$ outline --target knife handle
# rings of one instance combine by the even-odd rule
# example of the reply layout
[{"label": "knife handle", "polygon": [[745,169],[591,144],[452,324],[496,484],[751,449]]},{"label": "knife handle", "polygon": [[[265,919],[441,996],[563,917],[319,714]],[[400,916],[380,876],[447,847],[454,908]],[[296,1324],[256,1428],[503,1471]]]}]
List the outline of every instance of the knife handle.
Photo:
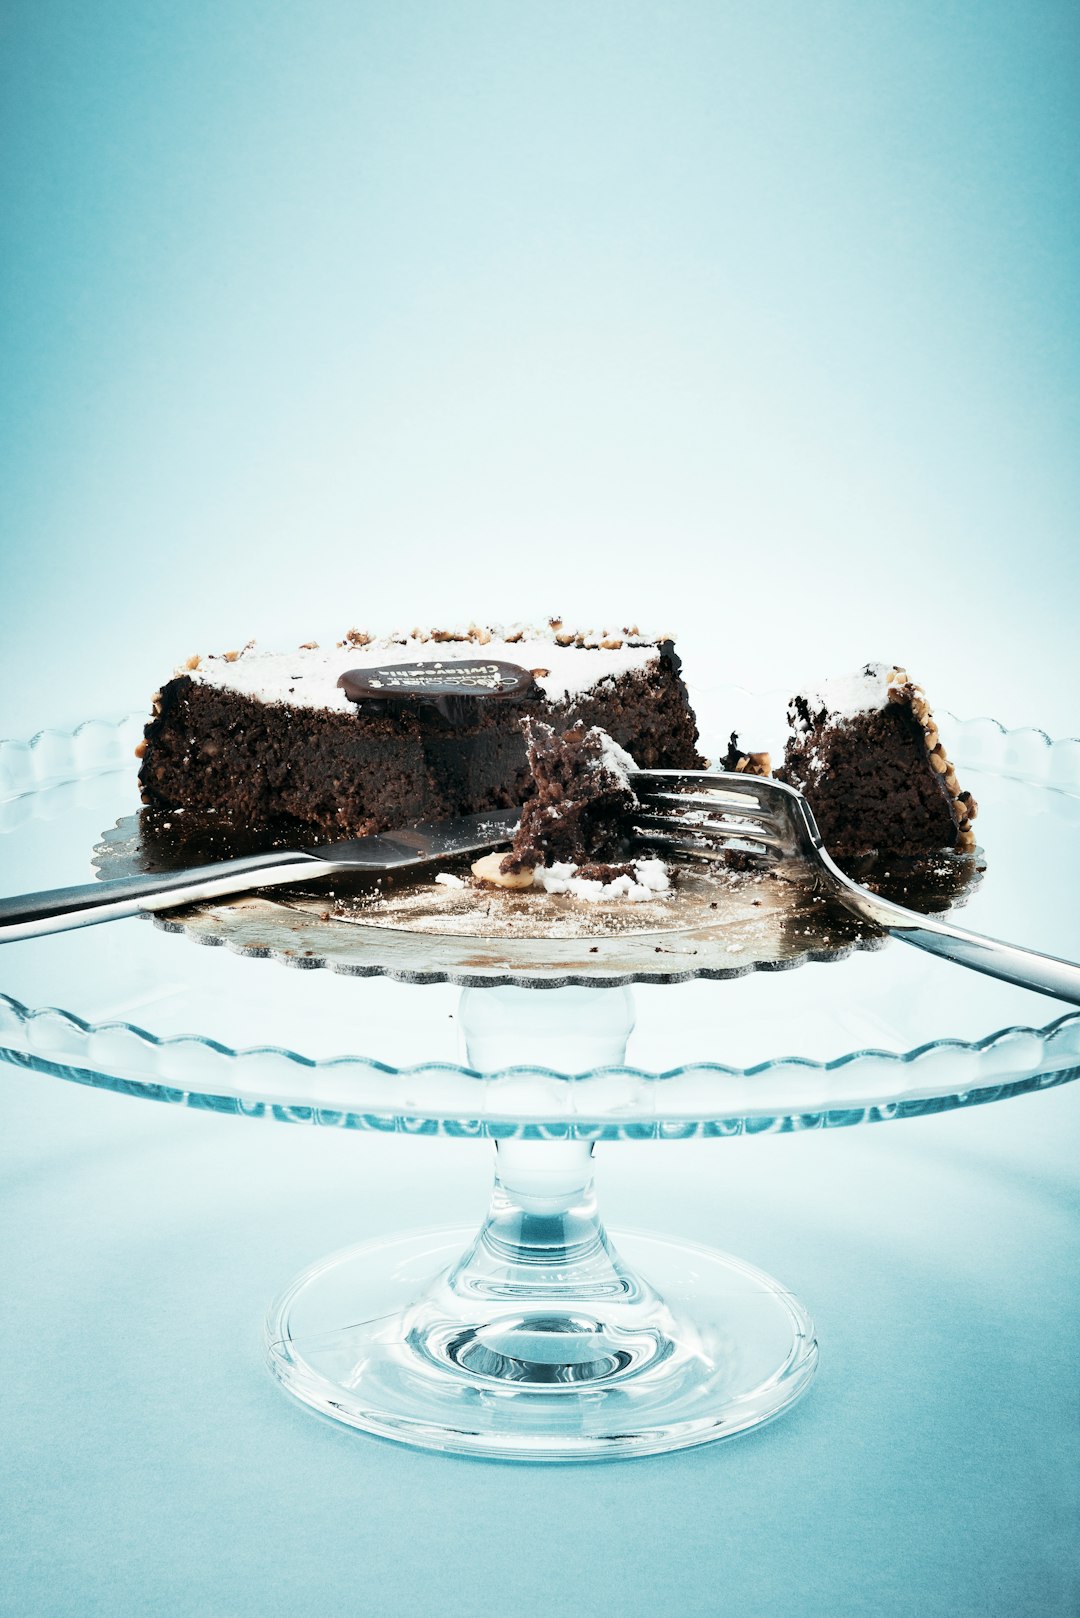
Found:
[{"label": "knife handle", "polygon": [[148,912],[154,912],[261,887],[309,881],[316,875],[331,875],[336,868],[331,862],[303,852],[279,850],[169,873],[125,877],[8,898],[0,898],[0,943],[68,930]]}]

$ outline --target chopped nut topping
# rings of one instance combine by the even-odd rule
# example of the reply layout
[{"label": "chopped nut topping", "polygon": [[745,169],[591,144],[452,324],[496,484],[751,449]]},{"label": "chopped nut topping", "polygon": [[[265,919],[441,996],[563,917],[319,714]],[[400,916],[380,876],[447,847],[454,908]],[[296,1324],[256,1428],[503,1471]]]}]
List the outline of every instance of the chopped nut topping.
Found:
[{"label": "chopped nut topping", "polygon": [[623,640],[619,638],[609,636],[600,642],[602,649],[614,650],[621,649],[623,645]]},{"label": "chopped nut topping", "polygon": [[739,755],[734,765],[734,773],[745,773],[752,776],[764,777],[771,775],[771,753],[762,751]]},{"label": "chopped nut topping", "polygon": [[509,889],[522,889],[533,886],[533,873],[531,869],[517,872],[504,872],[501,867],[505,854],[499,850],[484,856],[472,864],[471,869],[472,875],[479,881],[486,884]]},{"label": "chopped nut topping", "polygon": [[222,654],[224,661],[235,662],[248,652],[255,644],[255,640],[251,639],[242,648]]},{"label": "chopped nut topping", "polygon": [[948,762],[939,744],[929,752],[928,756],[930,764],[936,773],[940,775],[944,774],[948,767]]},{"label": "chopped nut topping", "polygon": [[347,631],[343,641],[337,644],[341,646],[363,647],[371,643],[372,636],[354,628]]},{"label": "chopped nut topping", "polygon": [[311,641],[313,642],[301,643],[300,649],[311,650],[319,649],[318,643]]},{"label": "chopped nut topping", "polygon": [[134,750],[135,756],[140,759],[145,756],[148,748],[148,743],[146,739],[142,739],[136,746]]},{"label": "chopped nut topping", "polygon": [[536,678],[542,678],[550,675],[550,670],[546,668],[535,668],[530,670],[530,673]]},{"label": "chopped nut topping", "polygon": [[193,654],[185,663],[182,667],[186,670],[192,671],[198,668],[202,659],[199,654]]}]

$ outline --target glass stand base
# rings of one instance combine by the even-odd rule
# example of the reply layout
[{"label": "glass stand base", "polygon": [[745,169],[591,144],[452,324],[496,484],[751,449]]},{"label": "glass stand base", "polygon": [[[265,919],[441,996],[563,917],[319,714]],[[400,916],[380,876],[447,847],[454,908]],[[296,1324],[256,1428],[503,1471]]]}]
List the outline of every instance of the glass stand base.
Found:
[{"label": "glass stand base", "polygon": [[816,1366],[817,1348],[808,1314],[780,1283],[739,1260],[699,1246],[642,1234],[620,1234],[617,1255],[601,1230],[581,1276],[581,1254],[536,1279],[530,1296],[492,1271],[490,1241],[467,1230],[424,1232],[360,1245],[315,1264],[297,1278],[269,1312],[266,1341],[270,1369],[290,1393],[323,1415],[371,1433],[425,1448],[493,1458],[552,1462],[650,1455],[718,1440],[764,1423],[783,1412],[806,1390]]},{"label": "glass stand base", "polygon": [[[806,1311],[777,1281],[736,1259],[693,1244],[640,1234],[610,1240],[598,1215],[589,1140],[536,1138],[526,1132],[497,1140],[495,1181],[488,1214],[479,1231],[435,1231],[364,1244],[316,1264],[301,1275],[271,1309],[267,1323],[267,1354],[272,1372],[297,1399],[339,1422],[417,1446],[494,1458],[560,1461],[655,1454],[731,1436],[777,1416],[805,1390],[816,1366],[817,1347]],[[518,1061],[559,1057],[579,1065],[622,1062],[634,1014],[628,992],[566,988],[554,994],[510,988],[464,991],[461,1018],[471,1064],[495,1072]]]}]

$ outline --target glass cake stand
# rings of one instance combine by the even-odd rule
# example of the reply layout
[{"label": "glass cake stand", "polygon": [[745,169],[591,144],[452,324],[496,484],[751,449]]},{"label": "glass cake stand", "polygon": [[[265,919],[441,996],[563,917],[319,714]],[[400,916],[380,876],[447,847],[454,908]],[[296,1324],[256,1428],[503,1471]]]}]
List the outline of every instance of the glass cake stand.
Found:
[{"label": "glass cake stand", "polygon": [[[616,1140],[714,1139],[888,1121],[1003,1099],[1080,1077],[1080,1012],[887,942],[883,948],[785,951],[782,959],[653,925],[626,941],[527,943],[523,957],[503,940],[410,936],[406,959],[399,928],[359,926],[336,953],[321,932],[319,949],[262,933],[242,901],[5,946],[0,952],[0,1055],[13,1067],[174,1104],[284,1122],[495,1141],[496,1176],[489,1214],[479,1232],[450,1228],[353,1246],[311,1265],[271,1305],[264,1338],[273,1375],[305,1405],[339,1422],[416,1445],[468,1454],[547,1461],[650,1454],[721,1439],[779,1415],[808,1388],[819,1352],[807,1309],[781,1283],[742,1260],[678,1238],[620,1232],[613,1241],[598,1216],[592,1178],[594,1144]],[[942,721],[945,741],[979,801],[987,874],[966,897],[965,922],[1059,955],[1076,955],[1080,743],[1004,729],[992,720]],[[102,836],[135,805],[133,751],[142,715],[0,745],[0,891],[13,892],[83,879]],[[713,693],[727,727],[768,734],[754,700],[744,693]],[[259,926],[314,926],[310,908],[259,916]]]}]

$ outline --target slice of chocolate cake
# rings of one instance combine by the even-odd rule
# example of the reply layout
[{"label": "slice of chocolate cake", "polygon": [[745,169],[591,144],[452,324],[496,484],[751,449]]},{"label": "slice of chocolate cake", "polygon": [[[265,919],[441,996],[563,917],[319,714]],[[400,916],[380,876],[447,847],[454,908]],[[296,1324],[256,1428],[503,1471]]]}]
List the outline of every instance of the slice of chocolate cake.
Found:
[{"label": "slice of chocolate cake", "polygon": [[554,620],[548,627],[420,632],[377,639],[354,630],[329,651],[310,643],[289,654],[264,653],[253,648],[192,660],[157,694],[145,734],[140,780],[144,801],[155,807],[212,809],[248,823],[296,822],[334,836],[362,835],[413,820],[443,818],[521,803],[531,788],[522,721],[538,718],[563,731],[573,724],[600,725],[644,766],[699,766],[696,727],[672,642],[631,632],[575,633]]},{"label": "slice of chocolate cake", "polygon": [[834,680],[794,696],[788,712],[791,733],[777,778],[803,791],[814,813],[826,848],[840,860],[872,853],[914,857],[947,849],[968,852],[976,846],[972,825],[978,808],[970,793],[961,790],[953,767],[945,753],[925,695],[902,668],[871,663],[852,676]]}]

